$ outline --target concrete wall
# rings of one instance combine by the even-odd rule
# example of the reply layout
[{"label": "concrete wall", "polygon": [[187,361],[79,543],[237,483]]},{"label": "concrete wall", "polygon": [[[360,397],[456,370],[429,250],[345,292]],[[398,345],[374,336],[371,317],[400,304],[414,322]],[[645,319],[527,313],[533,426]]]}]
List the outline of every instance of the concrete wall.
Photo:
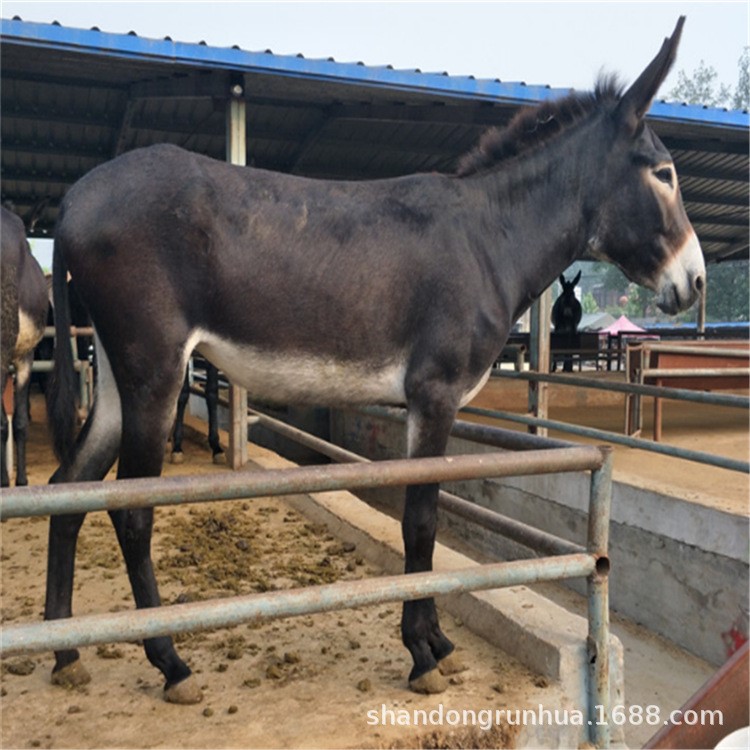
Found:
[{"label": "concrete wall", "polygon": [[[726,660],[726,651],[720,635],[730,627],[742,607],[748,607],[748,518],[616,482],[613,487],[610,551],[612,570],[610,581],[611,608],[718,666]],[[501,513],[581,544],[585,541],[589,484],[587,475],[580,473],[469,482],[445,488]],[[404,425],[348,412],[337,412],[332,416],[331,431],[333,441],[370,458],[399,457],[405,453]],[[443,522],[480,552],[502,559],[529,556],[529,552],[519,545],[444,513]],[[448,452],[469,453],[490,449],[452,438]],[[378,492],[380,502],[396,502],[402,492]],[[571,587],[583,592],[584,582],[570,582]]]}]

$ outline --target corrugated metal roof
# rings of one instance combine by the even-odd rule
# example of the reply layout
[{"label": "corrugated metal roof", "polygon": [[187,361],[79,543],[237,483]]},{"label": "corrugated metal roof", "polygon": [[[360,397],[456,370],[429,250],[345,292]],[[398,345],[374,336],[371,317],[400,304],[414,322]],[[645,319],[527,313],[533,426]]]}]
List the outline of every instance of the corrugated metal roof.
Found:
[{"label": "corrugated metal roof", "polygon": [[[40,232],[51,232],[58,203],[68,186],[91,168],[123,151],[156,142],[170,142],[223,159],[225,147],[225,106],[231,81],[236,77],[243,84],[248,115],[248,162],[261,167],[319,177],[355,179],[384,177],[419,171],[449,171],[489,125],[503,126],[520,106],[567,94],[568,89],[393,68],[294,56],[144,38],[133,34],[118,34],[2,19],[2,198],[13,202],[23,215],[45,197],[51,202],[37,226]],[[650,121],[674,155],[686,205],[709,259],[748,257],[748,113],[661,102],[652,105]]]}]

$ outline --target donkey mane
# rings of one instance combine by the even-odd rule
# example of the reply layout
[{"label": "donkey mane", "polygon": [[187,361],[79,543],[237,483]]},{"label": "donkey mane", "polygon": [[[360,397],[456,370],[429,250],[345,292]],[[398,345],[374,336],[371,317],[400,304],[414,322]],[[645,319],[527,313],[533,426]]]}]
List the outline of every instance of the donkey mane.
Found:
[{"label": "donkey mane", "polygon": [[505,128],[490,128],[483,134],[477,146],[459,160],[455,174],[460,177],[476,174],[545,143],[560,133],[569,129],[605,104],[619,101],[622,95],[623,87],[615,75],[600,77],[593,92],[574,92],[562,98],[545,102],[537,106],[526,107],[517,112]]}]

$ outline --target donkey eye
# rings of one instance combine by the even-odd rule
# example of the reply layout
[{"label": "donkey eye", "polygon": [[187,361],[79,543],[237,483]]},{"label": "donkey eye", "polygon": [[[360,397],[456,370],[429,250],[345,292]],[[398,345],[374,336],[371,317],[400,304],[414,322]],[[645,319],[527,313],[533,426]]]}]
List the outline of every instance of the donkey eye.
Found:
[{"label": "donkey eye", "polygon": [[666,167],[658,169],[654,172],[655,176],[662,182],[670,186],[673,186],[673,172],[671,168]]}]

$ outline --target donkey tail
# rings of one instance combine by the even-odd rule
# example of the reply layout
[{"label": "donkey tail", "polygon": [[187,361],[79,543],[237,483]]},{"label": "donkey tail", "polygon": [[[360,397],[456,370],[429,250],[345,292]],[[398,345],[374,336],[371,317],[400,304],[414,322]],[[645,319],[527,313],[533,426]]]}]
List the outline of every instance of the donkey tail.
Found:
[{"label": "donkey tail", "polygon": [[54,366],[46,394],[48,422],[52,435],[53,448],[63,470],[72,465],[75,454],[75,444],[77,417],[77,385],[70,339],[70,315],[67,276],[67,266],[60,241],[56,238],[54,249],[52,283],[55,332]]}]

